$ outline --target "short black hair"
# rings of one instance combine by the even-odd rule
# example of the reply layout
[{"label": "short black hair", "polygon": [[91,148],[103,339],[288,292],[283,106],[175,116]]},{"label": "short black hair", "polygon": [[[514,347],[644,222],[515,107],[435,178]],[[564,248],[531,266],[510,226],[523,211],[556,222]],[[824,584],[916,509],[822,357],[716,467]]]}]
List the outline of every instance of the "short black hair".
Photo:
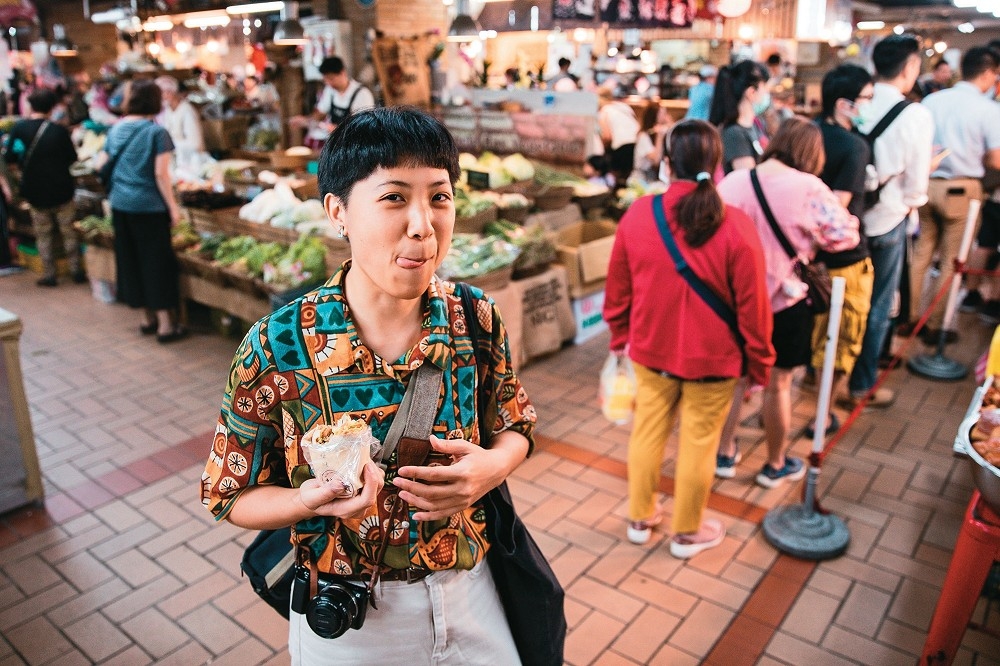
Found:
[{"label": "short black hair", "polygon": [[569,67],[572,63],[571,62],[568,58],[562,57],[558,60],[558,66],[561,68]]},{"label": "short black hair", "polygon": [[31,93],[28,97],[28,103],[34,112],[42,114],[47,114],[54,108],[58,101],[58,97],[55,91],[47,88],[38,88]]},{"label": "short black hair", "polygon": [[324,75],[327,74],[339,74],[345,70],[345,65],[343,60],[339,57],[335,56],[324,58],[319,67],[319,72]]},{"label": "short black hair", "polygon": [[988,70],[996,70],[1000,64],[1000,59],[997,52],[989,47],[972,47],[963,56],[961,62],[961,73],[963,80],[971,80],[976,78]]},{"label": "short black hair", "polygon": [[780,65],[782,61],[780,54],[776,53],[772,53],[766,60],[766,64],[770,66]]},{"label": "short black hair", "polygon": [[839,99],[856,100],[862,89],[873,81],[868,71],[859,66],[851,64],[843,64],[827,72],[822,81],[822,117],[831,119],[834,115],[835,102]]},{"label": "short black hair", "polygon": [[438,119],[414,107],[378,107],[355,113],[338,125],[325,144],[319,160],[318,176],[321,195],[332,194],[337,197],[347,206],[353,186],[358,182],[367,178],[380,168],[409,167],[427,167],[445,169],[453,185],[459,177],[458,149],[451,134]]},{"label": "short black hair", "polygon": [[873,64],[879,77],[888,80],[896,78],[903,70],[911,56],[920,52],[920,44],[916,37],[908,34],[898,35],[893,34],[884,38],[875,45],[872,55]]},{"label": "short black hair", "polygon": [[162,92],[160,88],[154,81],[147,79],[134,79],[126,84],[125,92],[122,107],[125,114],[148,116],[158,114],[162,108]]},{"label": "short black hair", "polygon": [[933,66],[933,70],[937,70],[938,69],[944,65],[946,65],[950,66],[950,64],[944,58],[940,58]]}]

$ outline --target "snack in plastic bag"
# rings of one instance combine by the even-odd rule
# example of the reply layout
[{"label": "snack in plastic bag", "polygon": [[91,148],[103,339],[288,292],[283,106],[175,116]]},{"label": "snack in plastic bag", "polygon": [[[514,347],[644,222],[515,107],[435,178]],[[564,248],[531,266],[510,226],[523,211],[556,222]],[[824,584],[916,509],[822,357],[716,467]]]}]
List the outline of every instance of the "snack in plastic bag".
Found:
[{"label": "snack in plastic bag", "polygon": [[372,434],[371,428],[364,420],[352,418],[345,413],[334,425],[318,424],[309,430],[303,437],[300,444],[305,458],[310,465],[314,476],[322,482],[339,488],[338,498],[349,498],[358,494],[363,484],[362,475],[364,467],[381,449],[381,443]]},{"label": "snack in plastic bag", "polygon": [[610,421],[619,425],[627,423],[632,419],[637,388],[636,378],[630,359],[624,354],[610,353],[601,371],[599,395],[603,415]]}]

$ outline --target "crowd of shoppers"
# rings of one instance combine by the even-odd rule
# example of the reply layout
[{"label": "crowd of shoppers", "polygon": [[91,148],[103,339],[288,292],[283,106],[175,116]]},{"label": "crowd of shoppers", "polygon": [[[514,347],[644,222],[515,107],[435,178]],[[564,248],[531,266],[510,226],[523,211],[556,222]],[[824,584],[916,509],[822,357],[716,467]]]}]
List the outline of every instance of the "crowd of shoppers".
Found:
[{"label": "crowd of shoppers", "polygon": [[[671,553],[684,558],[717,544],[725,529],[701,518],[705,459],[715,450],[715,476],[732,479],[741,458],[734,436],[742,402],[756,390],[763,390],[761,414],[768,457],[754,479],[767,489],[804,476],[804,462],[790,455],[793,372],[805,365],[802,387],[814,386],[824,358],[828,315],[813,315],[806,306],[806,285],[799,279],[795,264],[818,261],[847,283],[834,366],[833,396],[839,408],[889,408],[896,396],[888,388],[873,389],[897,319],[903,334],[909,333],[936,286],[929,283],[929,268],[936,259],[941,283],[949,282],[972,200],[983,200],[983,180],[1000,169],[1000,107],[995,100],[1000,74],[999,45],[971,48],[962,56],[959,82],[950,86],[950,67],[943,59],[918,89],[922,52],[918,38],[908,34],[886,36],[873,48],[874,77],[862,67],[846,63],[827,72],[822,81],[822,113],[814,121],[774,110],[771,94],[775,80],[769,68],[748,59],[719,69],[711,99],[709,119],[723,148],[717,191],[725,205],[721,231],[748,222],[762,250],[769,340],[774,352],[761,373],[760,345],[749,337],[733,350],[727,327],[700,325],[697,339],[691,339],[686,315],[714,296],[740,312],[741,293],[720,279],[720,273],[735,268],[700,246],[679,241],[681,264],[657,238],[653,211],[662,204],[673,235],[685,239],[684,195],[705,188],[708,176],[681,165],[688,158],[673,134],[687,132],[688,120],[676,126],[664,145],[664,158],[672,184],[664,198],[640,198],[621,221],[613,250],[604,311],[611,330],[611,352],[631,358],[638,381],[634,426],[629,445],[629,540],[644,544],[661,518],[654,493],[663,450],[679,404],[680,420]],[[1000,215],[985,216],[978,249],[983,264],[1000,242]],[[718,363],[742,351],[742,372],[730,366],[684,367],[682,360],[699,359],[704,344],[714,345]],[[694,408],[684,402],[708,382],[734,399],[726,419],[715,395]],[[803,432],[811,438],[819,428],[827,436],[840,428],[836,413],[817,414]],[[944,307],[933,310],[924,342],[937,341]],[[964,304],[969,310],[983,306],[986,299],[971,288]],[[690,277],[691,271],[704,282],[700,288]],[[700,168],[709,172],[713,163],[704,160]],[[658,300],[653,304],[647,295],[655,289]]]}]

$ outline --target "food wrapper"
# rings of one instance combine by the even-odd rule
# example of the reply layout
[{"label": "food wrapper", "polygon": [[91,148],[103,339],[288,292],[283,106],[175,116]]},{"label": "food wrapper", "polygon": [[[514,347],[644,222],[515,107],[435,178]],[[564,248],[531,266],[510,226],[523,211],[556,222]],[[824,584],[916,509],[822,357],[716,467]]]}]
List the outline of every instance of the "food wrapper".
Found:
[{"label": "food wrapper", "polygon": [[325,484],[331,485],[339,489],[338,498],[349,498],[359,494],[363,483],[362,476],[364,466],[381,452],[382,444],[373,436],[370,426],[363,420],[345,415],[333,425],[318,424],[305,433],[300,443],[304,456],[316,478]]}]

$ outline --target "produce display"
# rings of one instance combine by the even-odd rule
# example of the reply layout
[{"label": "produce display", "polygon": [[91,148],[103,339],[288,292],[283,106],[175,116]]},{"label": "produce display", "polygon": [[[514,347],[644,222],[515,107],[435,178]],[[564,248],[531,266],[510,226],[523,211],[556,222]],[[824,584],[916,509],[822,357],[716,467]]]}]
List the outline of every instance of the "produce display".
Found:
[{"label": "produce display", "polygon": [[85,241],[91,241],[98,236],[113,236],[114,234],[111,218],[102,216],[92,215],[88,215],[77,223],[77,227]]},{"label": "produce display", "polygon": [[177,194],[179,203],[185,207],[207,210],[212,210],[243,205],[247,201],[229,191],[223,191],[219,192],[211,189],[182,189],[179,186]]},{"label": "produce display", "polygon": [[667,185],[659,180],[651,183],[647,183],[637,179],[630,178],[627,182],[625,188],[620,188],[615,192],[616,200],[616,205],[621,208],[627,208],[636,200],[644,196],[654,194],[661,194],[666,191]]},{"label": "produce display", "polygon": [[486,225],[484,235],[502,238],[517,247],[520,251],[513,263],[514,277],[526,277],[531,274],[542,271],[557,259],[556,247],[552,235],[539,223],[527,228],[505,220],[498,220]]},{"label": "produce display", "polygon": [[474,216],[497,205],[492,197],[486,195],[495,193],[490,193],[471,191],[459,184],[455,189],[455,199],[456,217],[461,218],[469,218]]},{"label": "produce display", "polygon": [[574,197],[588,197],[608,193],[608,187],[597,183],[592,183],[582,177],[569,172],[538,163],[535,163],[534,185],[542,189],[568,186],[573,188]]},{"label": "produce display", "polygon": [[284,228],[294,229],[300,233],[306,233],[317,230],[322,230],[326,233],[333,234],[333,229],[327,218],[321,202],[314,199],[303,201],[299,199],[289,185],[284,182],[279,182],[271,189],[262,191],[250,202],[242,207],[239,212],[239,218],[252,222]]},{"label": "produce display", "polygon": [[450,250],[437,271],[446,280],[464,279],[480,276],[512,265],[521,251],[517,246],[500,236],[480,236],[476,234],[454,234]]},{"label": "produce display", "polygon": [[489,188],[501,187],[519,181],[531,180],[535,175],[535,165],[518,152],[503,158],[491,152],[485,150],[478,158],[470,153],[460,153],[459,158],[459,164],[462,170],[484,172],[489,175]]}]

